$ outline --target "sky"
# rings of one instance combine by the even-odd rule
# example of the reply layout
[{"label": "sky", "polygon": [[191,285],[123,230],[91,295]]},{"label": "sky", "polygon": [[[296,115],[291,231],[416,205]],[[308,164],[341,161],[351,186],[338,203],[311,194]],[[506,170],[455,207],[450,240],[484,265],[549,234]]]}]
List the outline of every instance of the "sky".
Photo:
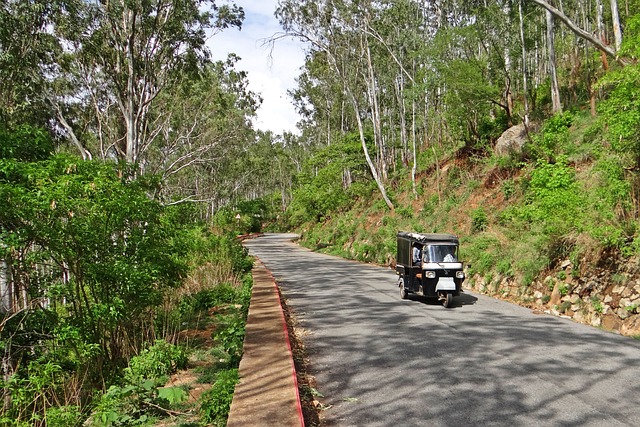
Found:
[{"label": "sky", "polygon": [[301,44],[289,39],[283,39],[276,42],[270,54],[269,46],[263,46],[263,40],[283,31],[274,15],[278,0],[235,0],[236,4],[245,10],[245,18],[240,31],[234,28],[229,28],[214,36],[209,40],[208,45],[212,52],[214,60],[224,60],[228,53],[234,53],[242,58],[236,65],[237,71],[248,71],[249,89],[263,97],[263,103],[257,113],[256,128],[265,131],[270,130],[278,135],[287,132],[299,133],[295,127],[299,118],[286,91],[297,86],[295,80],[304,61],[304,52]]}]

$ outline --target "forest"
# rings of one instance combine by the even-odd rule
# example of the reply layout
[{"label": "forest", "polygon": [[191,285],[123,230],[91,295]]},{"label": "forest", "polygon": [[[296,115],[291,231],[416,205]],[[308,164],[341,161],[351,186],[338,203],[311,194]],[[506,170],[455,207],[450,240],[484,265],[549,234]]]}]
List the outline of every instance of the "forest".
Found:
[{"label": "forest", "polygon": [[[640,192],[640,1],[590,0],[279,1],[274,13],[283,28],[269,42],[292,38],[305,45],[306,59],[290,97],[301,117],[297,133],[276,134],[255,130],[253,122],[262,97],[247,88],[252,75],[238,68],[238,57],[213,58],[208,47],[220,32],[240,30],[245,16],[241,1],[173,0],[4,0],[0,5],[0,278],[1,424],[9,426],[118,426],[153,425],[161,419],[186,415],[179,425],[224,425],[237,374],[250,287],[251,260],[235,236],[266,230],[299,232],[302,245],[366,262],[393,265],[397,230],[453,232],[460,236],[472,288],[527,304],[539,304],[580,321],[639,336],[640,231],[637,205]],[[193,364],[194,357],[216,362],[200,373],[212,386],[199,403],[187,403],[185,389],[165,386],[169,374]],[[210,331],[207,351],[186,338],[185,327]],[[518,129],[521,141],[498,151],[504,132]]]}]

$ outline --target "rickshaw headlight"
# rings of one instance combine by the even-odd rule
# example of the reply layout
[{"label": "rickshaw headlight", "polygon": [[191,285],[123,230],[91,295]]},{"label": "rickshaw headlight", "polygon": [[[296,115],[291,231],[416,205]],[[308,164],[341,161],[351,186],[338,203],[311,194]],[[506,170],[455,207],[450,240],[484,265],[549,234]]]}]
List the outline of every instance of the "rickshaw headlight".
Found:
[{"label": "rickshaw headlight", "polygon": [[435,271],[426,271],[426,278],[430,278],[431,279],[436,277]]},{"label": "rickshaw headlight", "polygon": [[457,271],[456,274],[456,278],[460,278],[461,279],[465,277],[463,271]]}]

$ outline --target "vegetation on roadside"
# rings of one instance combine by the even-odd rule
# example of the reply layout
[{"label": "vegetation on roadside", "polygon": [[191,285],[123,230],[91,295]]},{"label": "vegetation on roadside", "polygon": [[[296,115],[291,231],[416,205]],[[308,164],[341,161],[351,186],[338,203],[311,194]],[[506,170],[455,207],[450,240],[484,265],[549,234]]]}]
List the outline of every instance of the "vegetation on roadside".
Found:
[{"label": "vegetation on roadside", "polygon": [[[201,413],[203,422],[224,425],[240,357],[251,287],[250,270],[253,263],[230,231],[215,234],[197,220],[197,211],[184,205],[164,206],[148,196],[159,186],[152,176],[134,177],[127,168],[110,162],[86,161],[67,155],[49,153],[53,144],[45,132],[25,126],[16,131],[0,133],[0,209],[3,309],[13,306],[13,312],[0,321],[3,376],[0,380],[3,402],[0,424],[8,426],[71,426],[78,425],[115,426],[144,425],[177,412]],[[198,354],[208,360],[210,384],[219,384],[198,404],[184,406],[190,390],[165,385],[171,373],[190,367],[192,354],[204,343],[190,340],[185,327],[195,330],[207,326],[209,347]]]},{"label": "vegetation on roadside", "polygon": [[[236,55],[213,61],[206,46],[207,35],[241,26],[245,11],[231,2],[155,1],[80,2],[72,0],[9,1],[0,10],[0,239],[0,424],[10,426],[147,425],[173,418],[185,424],[223,424],[235,383],[250,289],[250,260],[234,237],[263,230],[298,230],[308,247],[361,261],[393,265],[397,230],[459,233],[469,278],[485,291],[553,304],[558,313],[581,312],[586,305],[596,314],[637,319],[640,246],[640,103],[640,1],[629,0],[621,14],[615,1],[607,6],[576,0],[551,11],[547,2],[390,1],[370,2],[281,0],[275,13],[286,35],[303,41],[308,52],[292,97],[301,117],[299,135],[255,131],[251,124],[262,99],[248,89],[248,74],[237,69]],[[181,368],[198,371],[197,382],[212,385],[196,403],[190,400],[197,386],[166,383]],[[498,150],[498,137],[518,124],[527,124],[524,145]],[[567,31],[566,22],[585,31]]]}]

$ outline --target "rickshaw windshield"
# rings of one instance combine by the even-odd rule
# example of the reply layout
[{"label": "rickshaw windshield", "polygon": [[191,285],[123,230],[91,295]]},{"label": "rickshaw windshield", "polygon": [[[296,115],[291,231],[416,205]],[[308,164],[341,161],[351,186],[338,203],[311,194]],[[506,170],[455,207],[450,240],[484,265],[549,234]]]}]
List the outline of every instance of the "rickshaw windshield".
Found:
[{"label": "rickshaw windshield", "polygon": [[458,262],[457,253],[457,245],[428,245],[425,252],[424,256],[425,262]]}]

